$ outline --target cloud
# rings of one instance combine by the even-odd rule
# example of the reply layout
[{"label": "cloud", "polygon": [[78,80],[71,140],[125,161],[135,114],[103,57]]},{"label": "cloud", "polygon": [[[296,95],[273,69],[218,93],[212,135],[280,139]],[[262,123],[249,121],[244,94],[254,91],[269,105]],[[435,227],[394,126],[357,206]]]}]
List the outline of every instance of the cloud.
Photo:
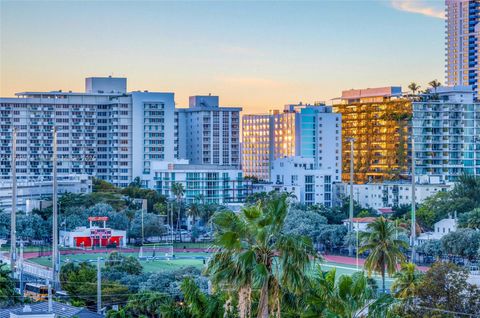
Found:
[{"label": "cloud", "polygon": [[390,2],[392,7],[398,10],[413,13],[424,15],[430,17],[436,18],[443,19],[445,18],[444,11],[443,7],[436,4],[442,4],[442,2],[432,1],[428,4],[427,1],[419,0],[391,0]]}]

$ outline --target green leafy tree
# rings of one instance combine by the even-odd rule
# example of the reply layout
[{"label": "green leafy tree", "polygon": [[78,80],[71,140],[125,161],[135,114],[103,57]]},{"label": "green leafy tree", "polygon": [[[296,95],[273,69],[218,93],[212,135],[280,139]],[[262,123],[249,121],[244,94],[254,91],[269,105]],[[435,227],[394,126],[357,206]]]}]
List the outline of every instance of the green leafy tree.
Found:
[{"label": "green leafy tree", "polygon": [[[416,290],[415,299],[415,305],[405,304],[401,309],[399,315],[401,317],[427,318],[428,317],[452,317],[455,315],[450,315],[446,313],[447,311],[460,313],[474,317],[480,312],[480,290],[478,286],[468,283],[468,272],[451,263],[441,262],[434,264],[425,274]],[[439,310],[437,313],[435,309]]]},{"label": "green leafy tree", "polygon": [[19,296],[15,290],[15,283],[11,276],[11,272],[8,265],[5,263],[0,262],[0,308],[7,307],[12,305],[19,301]]},{"label": "green leafy tree", "polygon": [[216,214],[214,220],[217,229],[214,246],[219,249],[209,261],[206,272],[210,277],[213,283],[220,288],[234,290],[238,296],[238,306],[241,317],[248,316],[252,309],[252,291],[259,289],[258,296],[257,317],[267,317],[280,314],[281,288],[296,294],[301,294],[308,269],[310,265],[310,258],[314,253],[310,238],[300,236],[285,234],[283,230],[288,208],[287,195],[282,194],[261,205],[245,206],[239,214],[229,211],[223,211]]},{"label": "green leafy tree", "polygon": [[287,234],[308,236],[315,242],[319,234],[319,228],[327,223],[327,219],[315,210],[309,210],[301,209],[297,207],[293,206],[288,211],[284,224],[284,232]]},{"label": "green leafy tree", "polygon": [[458,229],[457,231],[451,232],[442,237],[440,241],[441,243],[443,253],[452,255],[456,255],[468,258],[469,259],[475,259],[478,255],[478,251],[480,247],[480,232],[472,229]]},{"label": "green leafy tree", "polygon": [[[143,213],[143,222],[144,234],[145,238],[155,236],[160,236],[167,232],[166,231],[162,217],[156,214],[152,213]],[[136,211],[133,219],[130,226],[128,233],[129,238],[132,238],[137,240],[142,238],[142,211]]]},{"label": "green leafy tree", "polygon": [[360,239],[361,245],[359,250],[360,254],[368,250],[369,254],[365,261],[365,267],[367,270],[369,277],[374,271],[380,274],[382,278],[382,289],[385,293],[385,278],[386,274],[391,275],[395,273],[397,264],[402,262],[406,259],[401,249],[404,248],[408,248],[408,244],[404,241],[396,238],[398,233],[401,229],[396,228],[393,222],[391,222],[382,217],[381,216],[367,226],[367,232],[360,233]]},{"label": "green leafy tree", "polygon": [[460,215],[458,219],[458,223],[460,227],[475,229],[480,229],[480,208],[475,208],[475,209],[469,212]]},{"label": "green leafy tree", "polygon": [[[94,309],[96,305],[97,285],[97,274],[95,266],[84,262],[79,264],[73,263],[68,263],[62,266],[60,273],[60,281],[64,290],[68,292],[69,295],[73,300],[84,304],[88,307]],[[108,306],[118,303],[123,303],[127,300],[129,292],[127,287],[115,282],[104,280],[102,280],[102,304]]]},{"label": "green leafy tree", "polygon": [[426,255],[436,257],[437,259],[441,257],[443,254],[442,245],[440,240],[427,240],[418,246],[417,251]]},{"label": "green leafy tree", "polygon": [[131,275],[139,275],[143,272],[143,268],[138,259],[132,256],[125,256],[117,252],[110,252],[105,262],[105,271],[115,271]]}]

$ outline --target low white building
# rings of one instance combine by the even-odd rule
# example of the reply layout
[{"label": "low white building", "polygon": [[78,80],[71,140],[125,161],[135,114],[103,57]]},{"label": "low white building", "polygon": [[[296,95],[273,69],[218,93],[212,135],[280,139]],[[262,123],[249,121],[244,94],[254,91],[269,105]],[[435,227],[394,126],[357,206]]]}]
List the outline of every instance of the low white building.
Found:
[{"label": "low white building", "polygon": [[160,161],[152,162],[150,174],[142,176],[147,187],[156,190],[167,197],[174,198],[171,188],[173,183],[179,183],[183,185],[185,191],[184,196],[184,202],[189,203],[200,201],[207,203],[225,204],[229,203],[242,203],[248,195],[252,193],[251,182],[247,180],[244,180],[242,170],[234,166],[210,165],[203,165],[189,164],[189,160],[179,160],[172,162],[164,162]]},{"label": "low white building", "polygon": [[[353,230],[356,231],[364,232],[367,231],[367,227],[368,225],[376,220],[376,217],[365,217],[361,218],[354,218],[352,219],[353,225]],[[345,219],[344,221],[343,219],[343,224],[348,228],[350,221],[350,219]]]},{"label": "low white building", "polygon": [[[32,208],[39,207],[38,203],[41,201],[47,201],[51,200],[53,187],[52,180],[43,178],[36,179],[32,179],[26,180],[17,180],[17,211],[21,211],[30,212]],[[58,176],[58,194],[60,195],[64,193],[90,193],[92,190],[92,182],[90,177],[86,175],[70,175],[66,176]],[[12,184],[11,180],[0,180],[0,210],[2,209],[6,212],[10,212],[12,207]]]},{"label": "low white building", "polygon": [[272,162],[271,171],[271,176],[270,181],[274,190],[285,192],[290,192],[294,194],[299,202],[307,205],[318,204],[322,204],[326,206],[332,206],[333,194],[333,175],[335,175],[334,167],[331,169],[316,169],[314,159],[297,156],[276,159]]},{"label": "low white building", "polygon": [[451,232],[457,231],[458,226],[457,217],[449,217],[441,220],[435,223],[433,232],[425,232],[418,236],[417,241],[417,245],[422,243],[429,240],[440,240],[444,236]]},{"label": "low white building", "polygon": [[[126,235],[126,231],[113,229],[107,227],[106,224],[108,217],[89,217],[89,227],[81,226],[83,227],[78,227],[71,231],[60,231],[60,244],[66,247],[88,248],[97,247],[106,247],[114,245],[117,247],[126,247],[126,243],[127,239]],[[103,226],[93,225],[93,222],[103,222]]]},{"label": "low white building", "polygon": [[[406,204],[411,204],[412,200],[412,187],[411,182],[405,181],[398,181],[394,182],[355,184],[353,186],[353,192],[354,200],[364,208],[372,208],[377,210],[384,208],[389,208]],[[452,183],[443,183],[437,178],[418,178],[415,186],[416,200],[417,204],[422,202],[429,197],[439,192],[451,190]],[[341,196],[336,198],[337,201],[340,197],[349,197],[350,193],[349,183],[336,184],[336,193]]]}]

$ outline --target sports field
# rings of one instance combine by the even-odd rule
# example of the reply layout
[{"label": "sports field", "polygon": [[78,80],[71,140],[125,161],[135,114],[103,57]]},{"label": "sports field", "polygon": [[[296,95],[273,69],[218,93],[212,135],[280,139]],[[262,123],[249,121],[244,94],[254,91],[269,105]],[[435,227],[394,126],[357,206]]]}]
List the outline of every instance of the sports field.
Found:
[{"label": "sports field", "polygon": [[[143,254],[145,258],[139,260],[146,272],[170,271],[180,269],[185,267],[192,266],[201,269],[205,266],[205,263],[212,254],[204,252],[175,252],[175,258],[160,252],[153,253],[150,251]],[[335,268],[338,277],[342,275],[351,275],[356,272],[364,270],[360,263],[358,269],[356,265],[340,263],[326,260],[318,263],[325,272]],[[74,262],[81,262],[85,261],[93,263],[97,263],[97,258],[100,257],[102,263],[108,256],[109,252],[93,253],[84,252],[86,253],[61,255],[61,263],[73,261]],[[45,266],[51,266],[51,260],[50,256],[41,256],[43,257],[30,258],[29,261]],[[122,255],[138,257],[139,252],[124,252]],[[379,285],[381,285],[380,276],[374,275]],[[388,287],[391,283],[392,279],[387,277],[386,282]],[[155,259],[151,259],[154,255]]]}]

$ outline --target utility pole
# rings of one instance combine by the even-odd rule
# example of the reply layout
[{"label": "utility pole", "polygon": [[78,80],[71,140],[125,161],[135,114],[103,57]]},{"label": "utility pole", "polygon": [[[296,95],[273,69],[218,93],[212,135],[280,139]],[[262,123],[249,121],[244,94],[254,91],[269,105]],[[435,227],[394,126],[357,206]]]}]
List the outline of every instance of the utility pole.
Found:
[{"label": "utility pole", "polygon": [[53,310],[52,295],[52,289],[50,281],[47,280],[48,292],[48,311],[50,314]]},{"label": "utility pole", "polygon": [[173,223],[174,225],[173,218],[173,205],[170,201],[169,203],[170,209],[171,219],[171,232],[172,248],[172,257],[174,257],[174,238]]},{"label": "utility pole", "polygon": [[23,255],[24,247],[23,241],[20,242],[20,246],[19,271],[19,276],[20,292],[22,303],[24,300],[24,284],[23,279],[24,259]]},{"label": "utility pole", "polygon": [[[353,197],[353,190],[354,168],[354,143],[355,139],[353,138],[349,138],[346,140],[350,142],[350,186],[349,207],[349,232],[350,234],[353,230],[353,206],[354,202]],[[352,244],[350,244],[349,249],[349,256],[352,256],[353,252],[353,248]]]},{"label": "utility pole", "polygon": [[412,187],[412,192],[411,197],[412,195],[411,212],[411,262],[414,263],[415,261],[415,250],[416,228],[416,190],[415,186],[416,182],[415,177],[415,141],[414,136],[412,131],[412,139],[411,137],[412,145],[412,173],[411,171],[412,182],[411,189]]},{"label": "utility pole", "polygon": [[53,183],[52,200],[52,207],[53,211],[52,224],[52,239],[53,237],[52,256],[53,284],[55,288],[59,288],[58,284],[59,282],[58,276],[59,272],[58,251],[58,214],[57,191],[57,129],[58,128],[54,127],[53,132],[53,146],[52,169],[53,178],[52,183]]},{"label": "utility pole", "polygon": [[141,223],[142,229],[141,227],[142,243],[142,247],[145,241],[144,236],[144,212],[147,208],[147,201],[148,200],[144,199],[142,201],[141,219]]},{"label": "utility pole", "polygon": [[16,127],[13,128],[12,151],[11,169],[12,179],[12,198],[11,221],[11,233],[10,238],[11,242],[10,253],[10,265],[13,277],[15,275],[16,257],[16,215],[17,193],[17,189],[16,166],[16,145],[17,131]]},{"label": "utility pole", "polygon": [[97,257],[97,313],[100,314],[101,314],[101,310],[102,306],[101,301],[101,274],[100,257]]}]

